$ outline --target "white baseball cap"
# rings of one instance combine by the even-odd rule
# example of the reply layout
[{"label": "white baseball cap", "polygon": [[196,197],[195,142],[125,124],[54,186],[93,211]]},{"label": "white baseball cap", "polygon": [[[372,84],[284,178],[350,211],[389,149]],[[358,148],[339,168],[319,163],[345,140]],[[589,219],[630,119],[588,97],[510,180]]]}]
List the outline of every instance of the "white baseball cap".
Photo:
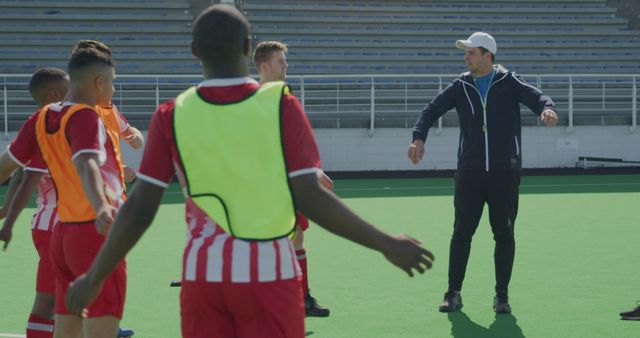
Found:
[{"label": "white baseball cap", "polygon": [[482,47],[486,49],[495,55],[497,51],[497,45],[494,38],[490,35],[486,33],[482,32],[475,32],[466,40],[457,40],[455,44],[458,49],[461,49],[477,47]]}]

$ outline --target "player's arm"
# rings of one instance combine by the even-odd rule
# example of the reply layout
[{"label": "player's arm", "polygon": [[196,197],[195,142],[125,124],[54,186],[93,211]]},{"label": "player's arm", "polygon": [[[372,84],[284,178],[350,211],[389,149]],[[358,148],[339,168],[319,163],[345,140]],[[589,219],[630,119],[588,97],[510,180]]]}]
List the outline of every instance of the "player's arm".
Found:
[{"label": "player's arm", "polygon": [[291,180],[292,188],[297,207],[309,218],[330,232],[382,253],[392,263],[413,277],[413,268],[422,274],[426,269],[431,268],[434,257],[430,252],[422,247],[420,242],[406,235],[391,236],[378,229],[358,216],[339,200],[339,198],[320,184],[316,173],[295,176]]},{"label": "player's arm", "polygon": [[122,169],[124,173],[124,177],[125,183],[131,183],[135,180],[136,176],[136,174],[135,170],[125,164],[123,164],[123,168]]},{"label": "player's arm", "polygon": [[[7,150],[0,157],[0,182],[6,180],[14,171],[20,167],[24,167],[26,163],[28,163],[38,154],[35,129],[37,114],[32,114],[21,128],[16,137]],[[4,246],[5,250],[11,238],[11,229],[3,227],[0,231],[0,240],[5,242]]]},{"label": "player's arm", "polygon": [[165,188],[139,179],[135,185],[132,192],[118,213],[108,237],[88,272],[82,277],[75,281],[66,296],[66,302],[72,313],[80,315],[84,307],[94,299],[99,291],[103,282],[109,274],[134,246],[151,224],[157,212]]},{"label": "player's arm", "polygon": [[8,226],[12,227],[15,221],[32,197],[37,188],[37,184],[44,174],[40,172],[30,170],[17,170],[17,173],[20,173],[20,181],[17,185],[12,198],[7,208],[6,219],[4,223],[4,227]]},{"label": "player's arm", "polygon": [[8,178],[9,178],[14,171],[19,168],[23,165],[13,158],[9,152],[5,151],[0,157],[0,182],[4,182]]},{"label": "player's arm", "polygon": [[[8,151],[5,151],[0,157],[0,182],[6,180],[14,171],[20,167],[20,164],[12,157]],[[4,242],[4,249],[5,251],[11,239],[12,235],[11,228],[7,228],[3,227],[0,231],[0,241]]]},{"label": "player's arm", "polygon": [[104,185],[102,177],[100,173],[98,154],[92,152],[90,153],[81,153],[74,156],[73,161],[82,183],[85,194],[93,207],[96,214],[96,227],[99,233],[103,234],[107,234],[117,212],[116,208],[110,204],[108,199],[104,191]]},{"label": "player's arm", "polygon": [[142,133],[136,128],[130,125],[126,118],[124,116],[119,110],[115,104],[112,104],[112,108],[115,113],[119,123],[120,127],[120,135],[133,149],[137,149],[141,148],[144,144],[144,138]]},{"label": "player's arm", "polygon": [[6,250],[11,239],[12,231],[15,222],[33,195],[37,188],[38,181],[42,178],[43,173],[30,170],[22,170],[18,169],[12,180],[16,180],[15,189],[11,196],[10,202],[6,208],[7,210],[6,217],[2,229],[0,231],[2,239],[5,243],[3,249]]},{"label": "player's arm", "polygon": [[140,149],[144,144],[144,137],[141,131],[134,127],[129,125],[121,134],[122,138],[134,149]]},{"label": "player's arm", "polygon": [[325,187],[326,189],[333,190],[333,185],[334,185],[333,181],[324,171],[320,171],[318,174],[318,179],[321,185]]},{"label": "player's arm", "polygon": [[309,122],[298,100],[292,96],[284,96],[283,108],[282,129],[285,158],[287,162],[288,174],[297,209],[321,226],[333,233],[383,253],[387,259],[405,271],[412,277],[412,269],[423,272],[432,265],[433,255],[421,246],[419,242],[405,235],[392,237],[360,218],[340,201],[335,194],[323,186],[318,176],[320,165],[320,160],[316,142]]},{"label": "player's arm", "polygon": [[15,138],[8,148],[0,157],[0,182],[4,182],[17,168],[24,166],[37,156],[38,152],[35,129],[37,114],[33,114],[29,118],[23,125]]},{"label": "player's arm", "polygon": [[22,168],[17,168],[14,173],[10,180],[2,207],[0,209],[0,219],[4,219],[7,215],[11,202],[13,199],[22,181],[23,177],[23,172]]}]

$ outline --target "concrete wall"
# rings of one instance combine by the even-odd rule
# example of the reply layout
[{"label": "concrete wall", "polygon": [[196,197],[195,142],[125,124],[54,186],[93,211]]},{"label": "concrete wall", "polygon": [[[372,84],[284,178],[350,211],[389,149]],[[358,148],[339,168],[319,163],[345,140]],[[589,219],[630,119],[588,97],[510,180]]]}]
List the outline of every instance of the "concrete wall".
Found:
[{"label": "concrete wall", "polygon": [[[425,159],[417,166],[412,165],[407,158],[407,150],[411,137],[411,129],[390,129],[377,129],[370,138],[365,129],[319,129],[315,130],[325,171],[393,170],[456,169],[459,128],[443,128],[441,135],[436,135],[435,129],[431,129],[426,145]],[[522,133],[523,167],[529,168],[574,167],[578,156],[594,156],[622,158],[626,160],[640,161],[640,130],[631,133],[628,126],[581,126],[574,128],[573,133],[567,133],[564,127],[549,128],[543,127],[524,127]]]},{"label": "concrete wall", "polygon": [[[366,129],[316,129],[315,132],[320,151],[324,169],[328,171],[362,171],[455,169],[459,128],[444,128],[438,136],[435,129],[431,130],[426,144],[427,148],[424,160],[418,166],[414,166],[408,161],[406,153],[411,137],[411,130],[402,128],[376,129],[372,137]],[[589,156],[621,158],[627,160],[640,161],[640,129],[631,134],[628,126],[576,126],[572,133],[567,133],[564,127],[549,128],[543,127],[524,127],[522,141],[523,167],[530,168],[574,167],[578,156]],[[122,146],[125,162],[132,167],[137,167],[143,151],[134,151],[123,142]],[[16,132],[7,135],[1,143],[4,150]]]}]

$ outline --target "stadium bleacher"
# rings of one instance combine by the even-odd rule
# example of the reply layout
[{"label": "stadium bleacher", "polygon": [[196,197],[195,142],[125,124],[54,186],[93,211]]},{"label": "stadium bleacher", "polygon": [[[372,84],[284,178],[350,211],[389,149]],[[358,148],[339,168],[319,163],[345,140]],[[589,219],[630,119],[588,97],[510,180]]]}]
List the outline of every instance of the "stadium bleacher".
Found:
[{"label": "stadium bleacher", "polygon": [[467,36],[476,31],[489,31],[498,41],[499,49],[497,61],[521,73],[617,73],[640,72],[640,31],[629,28],[628,20],[616,16],[616,9],[606,6],[606,0],[572,0],[538,1],[507,0],[477,1],[335,1],[299,1],[245,0],[243,9],[252,23],[255,41],[280,40],[291,46],[289,57],[291,74],[361,73],[440,73],[447,74],[463,72],[462,53],[453,48],[453,41]]},{"label": "stadium bleacher", "polygon": [[[619,74],[640,74],[640,31],[633,29],[627,19],[617,16],[617,8],[607,7],[607,0],[538,0],[440,1],[436,0],[366,1],[245,0],[242,8],[252,23],[255,43],[266,40],[281,40],[289,45],[289,74],[309,75],[352,74],[458,74],[465,71],[462,52],[454,47],[454,40],[465,38],[475,31],[487,31],[496,38],[499,48],[496,62],[521,74],[530,74],[527,80],[544,88],[547,93],[553,96],[562,110],[567,112],[570,100],[576,115],[572,124],[629,124],[631,119],[631,90],[634,78],[618,78]],[[375,114],[379,126],[410,126],[427,98],[434,96],[442,85],[423,79],[421,84],[398,84],[381,95],[377,90],[375,98]],[[346,90],[340,92],[340,102],[329,106],[320,90],[329,91],[327,86],[315,90],[306,90],[308,111],[322,113],[323,122],[315,125],[337,126],[341,110],[362,118],[359,127],[366,127],[371,104],[369,95],[363,93],[367,85],[353,86],[340,79],[343,88],[351,88],[360,94],[360,99],[347,98]],[[570,77],[538,78],[536,74],[601,74],[600,78]],[[458,123],[456,114],[446,114],[444,126],[454,126]],[[533,125],[537,123],[535,117],[524,114],[523,124]],[[564,114],[561,123],[568,124],[568,116]],[[388,82],[393,80],[386,78],[375,82]]]},{"label": "stadium bleacher", "polygon": [[[337,127],[351,126],[368,127],[372,109],[378,126],[409,127],[426,101],[433,96],[457,74],[465,71],[462,51],[455,49],[452,42],[481,30],[494,34],[499,46],[497,62],[519,73],[553,97],[565,113],[571,106],[575,112],[574,124],[630,124],[631,118],[632,94],[638,80],[628,74],[640,74],[640,33],[603,0],[501,0],[475,1],[453,0],[350,1],[338,0],[236,0],[251,22],[254,43],[266,40],[279,40],[288,44],[289,81],[302,100],[314,126]],[[144,127],[156,103],[171,97],[181,89],[197,81],[201,68],[189,49],[194,2],[174,0],[80,0],[0,0],[0,74],[29,74],[42,65],[64,67],[73,42],[83,38],[101,40],[113,48],[118,74],[136,74],[132,77],[120,76],[114,100],[138,126]],[[34,108],[26,91],[26,76],[0,79],[6,82],[9,129],[15,129]],[[446,114],[443,126],[457,126],[457,115]],[[524,114],[523,123],[533,125],[538,123],[534,116]],[[569,124],[568,116],[563,113],[561,123]],[[180,78],[176,74],[186,74],[192,77]]]},{"label": "stadium bleacher", "polygon": [[65,67],[70,50],[77,39],[95,39],[103,41],[113,48],[114,56],[118,63],[119,72],[140,74],[195,73],[199,70],[197,61],[191,54],[189,48],[191,27],[193,16],[188,3],[173,0],[107,1],[55,1],[51,0],[35,1],[26,1],[0,1],[0,73],[10,74],[21,73],[31,73],[43,65]]}]

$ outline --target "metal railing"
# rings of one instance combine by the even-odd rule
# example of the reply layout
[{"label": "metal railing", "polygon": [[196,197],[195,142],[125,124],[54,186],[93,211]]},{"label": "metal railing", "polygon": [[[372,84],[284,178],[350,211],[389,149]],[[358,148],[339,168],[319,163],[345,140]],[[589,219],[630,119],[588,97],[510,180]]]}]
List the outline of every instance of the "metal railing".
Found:
[{"label": "metal railing", "polygon": [[[368,128],[371,135],[377,127],[395,126],[400,127],[410,127],[417,118],[423,107],[457,76],[452,74],[420,75],[399,75],[291,75],[287,80],[313,122],[320,126],[340,128],[357,126]],[[523,76],[527,81],[554,99],[560,112],[561,122],[569,134],[577,124],[597,125],[602,124],[629,125],[631,133],[637,129],[638,82],[640,75],[618,74],[575,74],[571,75],[541,74]],[[201,75],[118,75],[113,101],[128,118],[147,119],[160,102],[173,98],[184,89],[201,81]],[[2,108],[5,136],[9,129],[15,130],[36,108],[28,93],[29,74],[0,74],[2,81]],[[446,125],[455,125],[456,114],[448,114],[438,121],[437,133]],[[536,115],[523,113],[523,119],[529,119],[529,124],[536,124]]]}]

